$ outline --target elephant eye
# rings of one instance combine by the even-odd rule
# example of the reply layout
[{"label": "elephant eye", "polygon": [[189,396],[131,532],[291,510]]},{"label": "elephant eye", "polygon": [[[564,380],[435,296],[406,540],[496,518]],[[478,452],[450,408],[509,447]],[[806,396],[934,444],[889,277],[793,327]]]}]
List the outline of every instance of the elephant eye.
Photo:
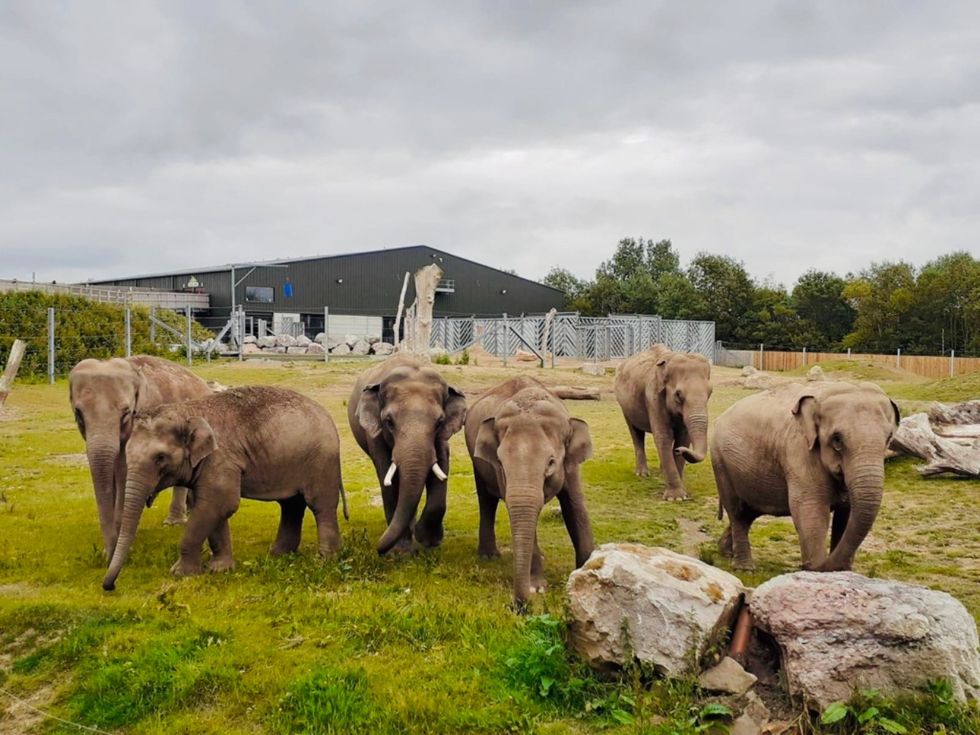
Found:
[{"label": "elephant eye", "polygon": [[831,443],[834,449],[838,451],[841,451],[843,447],[843,439],[840,433],[834,433],[831,437]]},{"label": "elephant eye", "polygon": [[390,430],[394,430],[394,421],[391,415],[389,414],[384,417],[384,425]]},{"label": "elephant eye", "polygon": [[683,403],[684,399],[684,396],[682,391],[678,389],[675,393],[676,398],[678,402]]},{"label": "elephant eye", "polygon": [[76,408],[74,411],[74,416],[76,421],[83,424],[84,420],[83,415],[81,409]]},{"label": "elephant eye", "polygon": [[155,460],[157,464],[162,464],[165,462],[166,458],[166,454],[162,452],[158,452],[155,457]]}]

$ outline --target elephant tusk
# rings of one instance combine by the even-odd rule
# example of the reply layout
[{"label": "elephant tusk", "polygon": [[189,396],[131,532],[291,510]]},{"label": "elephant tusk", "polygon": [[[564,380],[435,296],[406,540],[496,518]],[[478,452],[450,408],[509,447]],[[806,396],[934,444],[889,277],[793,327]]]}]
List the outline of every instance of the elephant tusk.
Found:
[{"label": "elephant tusk", "polygon": [[438,464],[438,461],[432,465],[432,471],[435,475],[440,481],[444,481],[448,479],[448,476],[443,471]]},{"label": "elephant tusk", "polygon": [[392,462],[385,476],[383,483],[385,487],[390,487],[397,468],[396,464]]}]

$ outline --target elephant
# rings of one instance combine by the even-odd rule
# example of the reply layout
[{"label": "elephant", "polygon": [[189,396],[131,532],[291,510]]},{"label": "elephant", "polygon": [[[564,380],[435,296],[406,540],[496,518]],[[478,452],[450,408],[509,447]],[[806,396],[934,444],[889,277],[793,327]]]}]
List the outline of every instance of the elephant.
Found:
[{"label": "elephant", "polygon": [[[800,538],[803,569],[818,571],[850,570],[856,551],[876,519],[883,492],[885,450],[900,420],[899,408],[876,384],[834,382],[783,386],[741,399],[716,420],[710,451],[719,497],[719,521],[726,512],[730,522],[718,542],[722,555],[733,556],[734,569],[753,569],[748,533],[752,523],[760,515],[791,516]],[[831,528],[830,554],[826,549],[827,527]]]},{"label": "elephant", "polygon": [[176,484],[188,487],[195,504],[180,545],[180,556],[170,571],[181,577],[202,571],[201,550],[206,539],[212,552],[208,567],[213,573],[234,568],[228,519],[237,511],[241,498],[279,502],[281,515],[278,533],[269,553],[278,555],[295,552],[299,546],[305,509],[310,508],[316,520],[319,553],[326,556],[340,549],[340,535],[337,518],[338,497],[343,500],[344,516],[349,516],[342,482],[338,432],[329,412],[317,403],[293,390],[266,386],[234,388],[200,400],[169,404],[136,415],[126,450],[128,471],[120,536],[102,585],[105,590],[112,590],[133,543],[143,508],[160,490]]},{"label": "elephant", "polygon": [[485,393],[469,410],[465,425],[465,438],[472,461],[480,511],[479,554],[486,558],[499,556],[495,536],[495,517],[499,500],[505,502],[511,522],[514,570],[513,595],[517,609],[524,609],[531,594],[545,590],[542,557],[537,541],[537,522],[542,506],[557,495],[566,528],[575,550],[576,567],[582,566],[592,553],[594,542],[580,477],[580,464],[593,455],[588,425],[584,420],[570,417],[563,403],[540,382],[530,377],[517,377],[502,383]]},{"label": "elephant", "polygon": [[697,463],[703,461],[707,453],[708,414],[707,407],[712,391],[709,362],[700,355],[672,351],[663,344],[656,345],[624,361],[617,370],[615,381],[615,394],[629,429],[635,453],[636,476],[649,477],[645,446],[645,432],[653,435],[666,488],[662,497],[666,500],[683,500],[688,497],[683,482],[685,462]]},{"label": "elephant", "polygon": [[[372,460],[380,483],[387,527],[377,545],[378,554],[385,554],[393,549],[405,553],[412,551],[412,533],[422,546],[438,547],[443,540],[450,455],[448,441],[462,427],[466,411],[466,401],[463,393],[447,384],[438,371],[410,354],[398,353],[376,366],[362,372],[355,384],[348,405],[348,418],[355,441]],[[424,488],[426,492],[425,506],[416,525],[416,513]]]},{"label": "elephant", "polygon": [[[86,452],[94,487],[106,558],[111,558],[117,538],[126,479],[125,448],[130,435],[134,415],[162,404],[211,396],[212,391],[204,381],[186,369],[170,361],[155,357],[139,355],[124,359],[116,358],[106,360],[84,359],[72,369],[69,379],[70,400],[77,426],[86,444]],[[179,524],[185,522],[187,488],[175,487],[166,524]]]}]

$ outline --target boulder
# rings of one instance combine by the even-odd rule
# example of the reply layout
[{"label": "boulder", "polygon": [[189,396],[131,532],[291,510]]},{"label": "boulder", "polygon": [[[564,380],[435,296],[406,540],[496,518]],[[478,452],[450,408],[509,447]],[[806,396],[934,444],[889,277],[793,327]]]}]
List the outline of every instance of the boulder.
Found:
[{"label": "boulder", "polygon": [[307,354],[314,354],[323,355],[326,351],[322,344],[315,343],[311,343],[306,349]]},{"label": "boulder", "polygon": [[379,336],[375,336],[367,336],[363,338],[371,345],[373,345],[381,341],[381,339]]},{"label": "boulder", "polygon": [[394,345],[386,342],[379,342],[374,343],[371,347],[372,353],[376,355],[383,356],[391,355],[394,351]]},{"label": "boulder", "polygon": [[257,344],[257,338],[253,335],[246,335],[243,340],[243,344]]},{"label": "boulder", "polygon": [[596,376],[604,376],[606,371],[603,365],[596,363],[584,363],[581,369],[583,373]]},{"label": "boulder", "polygon": [[358,355],[368,355],[370,352],[371,346],[366,340],[358,340],[350,349],[351,354]]},{"label": "boulder", "polygon": [[356,342],[360,340],[359,336],[351,334],[347,334],[344,338],[344,342],[347,346],[352,348]]},{"label": "boulder", "polygon": [[287,354],[306,354],[308,349],[306,346],[294,345],[286,348]]},{"label": "boulder", "polygon": [[664,549],[632,543],[604,544],[598,548],[584,565],[570,575],[566,587],[571,613],[571,642],[576,651],[593,667],[602,670],[614,669],[627,663],[627,656],[654,666],[668,676],[681,676],[688,673],[709,648],[722,642],[736,614],[745,589],[736,577],[693,558]]},{"label": "boulder", "polygon": [[750,365],[747,365],[742,367],[741,374],[744,377],[748,377],[760,371]]},{"label": "boulder", "polygon": [[868,578],[852,572],[799,572],[776,577],[762,584],[752,595],[751,608],[755,624],[774,638],[780,649],[790,691],[821,710],[834,701],[849,699],[855,689],[872,689],[892,696],[924,688],[930,680],[947,679],[959,700],[980,698],[980,656],[976,623],[963,605],[947,593],[894,581]]},{"label": "boulder", "polygon": [[277,338],[273,336],[264,336],[257,339],[257,344],[259,347],[264,349],[267,348],[275,347],[277,342]]},{"label": "boulder", "polygon": [[515,354],[516,361],[521,362],[538,362],[539,360],[537,356],[530,352],[522,349],[518,349]]},{"label": "boulder", "polygon": [[242,355],[260,354],[262,351],[256,343],[250,343],[246,341],[242,347]]},{"label": "boulder", "polygon": [[281,354],[286,353],[287,348],[282,346],[277,345],[264,350],[267,352]]},{"label": "boulder", "polygon": [[440,358],[444,358],[449,356],[449,354],[442,346],[436,346],[429,349],[428,354],[430,359],[434,361]]},{"label": "boulder", "polygon": [[296,345],[296,339],[291,335],[285,334],[283,335],[277,335],[276,340],[276,346],[283,347],[290,347]]},{"label": "boulder", "polygon": [[819,365],[815,365],[808,370],[806,377],[807,381],[822,381],[826,379],[823,369]]},{"label": "boulder", "polygon": [[715,692],[721,692],[731,694],[744,694],[758,681],[756,676],[748,672],[736,661],[730,657],[726,656],[715,666],[703,672],[699,677],[699,686],[703,689]]},{"label": "boulder", "polygon": [[349,355],[351,351],[349,346],[345,343],[341,343],[330,349],[330,355]]},{"label": "boulder", "polygon": [[744,379],[743,384],[744,388],[765,390],[771,387],[773,383],[771,376],[768,374],[763,372],[755,371]]},{"label": "boulder", "polygon": [[308,347],[313,342],[309,338],[304,335],[300,335],[295,338],[296,340],[296,345],[299,346]]}]

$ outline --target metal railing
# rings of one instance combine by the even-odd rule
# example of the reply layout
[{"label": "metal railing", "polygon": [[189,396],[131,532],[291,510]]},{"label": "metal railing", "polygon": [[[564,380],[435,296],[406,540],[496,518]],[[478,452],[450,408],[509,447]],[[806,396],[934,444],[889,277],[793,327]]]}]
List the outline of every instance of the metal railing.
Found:
[{"label": "metal railing", "polygon": [[22,292],[35,291],[51,294],[62,294],[80,296],[96,302],[166,308],[173,310],[183,310],[189,307],[195,310],[208,309],[210,304],[209,294],[177,292],[140,288],[115,287],[83,284],[70,284],[42,283],[0,279],[0,292]]}]

